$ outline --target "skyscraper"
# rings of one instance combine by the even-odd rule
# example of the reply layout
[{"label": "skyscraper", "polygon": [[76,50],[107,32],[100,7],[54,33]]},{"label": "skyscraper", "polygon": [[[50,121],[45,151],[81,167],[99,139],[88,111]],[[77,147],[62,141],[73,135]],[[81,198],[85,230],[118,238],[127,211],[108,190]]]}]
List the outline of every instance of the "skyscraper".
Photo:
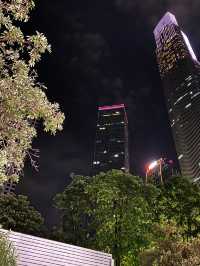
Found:
[{"label": "skyscraper", "polygon": [[182,175],[189,177],[196,181],[200,178],[200,64],[197,59],[193,50],[187,37],[178,24],[175,16],[168,12],[164,16],[155,28],[154,33],[157,48],[156,49],[157,59],[161,77],[164,88],[164,92],[170,121],[174,140],[177,154],[179,161]]},{"label": "skyscraper", "polygon": [[128,141],[128,122],[125,108],[124,104],[119,104],[121,105],[116,105],[99,107],[98,112],[98,119],[96,135],[95,152],[94,151],[93,169],[95,173],[102,171],[107,171],[113,169],[120,169],[126,172],[130,171],[129,170],[129,164]]}]

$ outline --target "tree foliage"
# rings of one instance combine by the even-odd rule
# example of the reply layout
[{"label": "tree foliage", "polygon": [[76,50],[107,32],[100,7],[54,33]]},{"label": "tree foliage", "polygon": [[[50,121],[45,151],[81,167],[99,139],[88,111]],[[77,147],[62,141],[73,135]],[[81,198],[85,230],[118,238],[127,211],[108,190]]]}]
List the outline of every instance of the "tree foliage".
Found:
[{"label": "tree foliage", "polygon": [[87,219],[87,210],[89,206],[89,196],[86,192],[86,189],[90,181],[88,177],[79,176],[75,176],[72,181],[65,189],[63,193],[57,194],[54,200],[55,201],[55,205],[58,209],[62,210],[62,222],[61,227],[55,233],[55,237],[60,240],[76,245],[88,247],[90,246],[89,241],[89,231]]},{"label": "tree foliage", "polygon": [[18,232],[31,234],[36,235],[40,234],[44,221],[41,215],[35,208],[31,206],[29,201],[27,197],[22,195],[14,196],[16,195],[11,195],[7,194],[9,195],[0,195],[0,225],[5,229],[16,231]]},{"label": "tree foliage", "polygon": [[17,266],[16,261],[16,257],[15,250],[12,245],[8,239],[7,235],[3,233],[0,233],[0,265],[3,266]]},{"label": "tree foliage", "polygon": [[[160,264],[155,265],[189,265],[191,264],[170,264],[173,260],[175,261],[180,259],[176,252],[182,252],[183,249],[189,252],[190,248],[194,258],[195,253],[198,248],[199,239],[193,240],[192,237],[197,237],[200,232],[199,222],[200,224],[200,188],[188,179],[181,177],[174,177],[169,180],[164,185],[156,186],[152,184],[143,184],[142,179],[116,170],[113,170],[106,173],[101,173],[92,177],[75,176],[72,181],[66,188],[63,193],[58,194],[55,199],[56,207],[63,212],[61,228],[59,228],[58,233],[60,240],[74,244],[101,250],[112,253],[116,261],[116,265],[120,265],[127,266],[132,265],[136,266],[141,265],[139,261],[139,253],[147,248],[151,248],[144,256],[149,261],[153,252],[155,260],[155,254],[161,257],[156,257]],[[167,224],[175,224],[179,234],[172,234],[175,227],[171,226],[162,227]],[[167,256],[168,253],[173,254],[170,258],[170,263],[167,264],[168,258],[161,260],[162,256]],[[160,229],[155,230],[154,224],[160,225],[163,231]],[[164,244],[166,246],[165,251],[162,250]],[[198,261],[198,257],[194,260]]]},{"label": "tree foliage", "polygon": [[181,177],[173,177],[170,181],[163,186],[157,187],[150,186],[151,188],[147,190],[146,196],[151,207],[151,210],[154,215],[155,223],[163,220],[175,221],[178,226],[182,228],[182,233],[183,237],[188,238],[196,236],[200,233],[200,187],[197,185],[192,183],[190,179],[185,178]]},{"label": "tree foliage", "polygon": [[[75,177],[70,185],[65,190],[62,194],[57,195],[56,200],[56,206],[63,211],[62,230],[66,237],[72,234],[75,238],[73,244],[77,244],[88,245],[93,248],[112,253],[116,261],[117,265],[121,265],[130,250],[136,257],[140,249],[148,245],[148,235],[151,220],[148,209],[148,205],[143,195],[143,185],[139,178],[122,172],[122,171],[113,170],[106,173],[101,173],[91,178]],[[78,242],[82,235],[82,243]]]},{"label": "tree foliage", "polygon": [[25,36],[19,26],[21,22],[28,22],[30,12],[34,7],[34,0],[1,0],[0,3],[0,125],[0,184],[9,179],[16,180],[24,165],[25,157],[28,155],[33,163],[34,152],[31,148],[32,140],[37,135],[36,126],[37,121],[43,121],[44,130],[55,134],[57,130],[61,130],[64,116],[59,110],[59,105],[55,103],[50,103],[47,98],[45,91],[47,88],[38,81],[37,73],[35,68],[35,64],[40,61],[42,54],[51,50],[46,38],[42,33],[36,32],[36,34],[31,36]]},{"label": "tree foliage", "polygon": [[196,266],[200,265],[200,238],[195,238],[188,241],[184,241],[179,231],[178,227],[171,224],[166,224],[163,226],[158,225],[155,229],[156,234],[157,232],[157,237],[155,240],[154,246],[150,249],[143,252],[140,257],[141,259],[141,266],[170,266],[168,265],[175,266]]}]

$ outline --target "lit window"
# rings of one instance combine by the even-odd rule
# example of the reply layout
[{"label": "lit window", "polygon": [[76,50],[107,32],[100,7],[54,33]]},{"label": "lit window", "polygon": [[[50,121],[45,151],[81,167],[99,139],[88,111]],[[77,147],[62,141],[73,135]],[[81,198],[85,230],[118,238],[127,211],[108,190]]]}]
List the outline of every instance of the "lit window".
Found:
[{"label": "lit window", "polygon": [[100,163],[100,161],[94,161],[93,164],[95,165],[99,165]]},{"label": "lit window", "polygon": [[107,150],[103,150],[105,151],[102,153],[106,154],[107,152]]},{"label": "lit window", "polygon": [[190,107],[191,105],[191,103],[190,103],[186,105],[185,108],[186,109]]},{"label": "lit window", "polygon": [[101,127],[98,129],[102,130],[106,130],[106,128],[105,127]]},{"label": "lit window", "polygon": [[116,112],[112,114],[115,116],[117,116],[121,114],[119,113],[121,112],[117,111]]},{"label": "lit window", "polygon": [[179,160],[183,158],[184,155],[182,154],[181,155],[180,154],[178,158]]},{"label": "lit window", "polygon": [[191,99],[192,99],[199,95],[200,93],[200,92],[195,93],[192,97],[191,95]]},{"label": "lit window", "polygon": [[119,154],[115,154],[114,157],[117,158],[119,157]]},{"label": "lit window", "polygon": [[172,108],[170,108],[169,111],[170,114],[172,112]]},{"label": "lit window", "polygon": [[192,83],[190,83],[192,82],[188,83],[187,87],[188,85],[188,87],[191,86]]},{"label": "lit window", "polygon": [[186,96],[189,94],[187,93],[185,94],[177,99],[177,101],[173,104],[175,105],[179,102]]},{"label": "lit window", "polygon": [[187,77],[186,80],[188,80],[188,81],[192,79],[192,76],[191,75]]}]

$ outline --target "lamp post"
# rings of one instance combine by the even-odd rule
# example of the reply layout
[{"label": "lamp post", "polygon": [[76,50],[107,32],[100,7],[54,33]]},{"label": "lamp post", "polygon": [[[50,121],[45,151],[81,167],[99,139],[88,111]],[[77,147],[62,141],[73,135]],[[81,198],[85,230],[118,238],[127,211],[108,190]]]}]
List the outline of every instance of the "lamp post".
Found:
[{"label": "lamp post", "polygon": [[160,159],[156,160],[149,164],[148,168],[147,166],[146,175],[146,184],[147,184],[149,172],[156,168],[158,168],[158,170],[160,178],[161,184],[163,184],[163,179],[162,168],[163,160],[161,157]]}]

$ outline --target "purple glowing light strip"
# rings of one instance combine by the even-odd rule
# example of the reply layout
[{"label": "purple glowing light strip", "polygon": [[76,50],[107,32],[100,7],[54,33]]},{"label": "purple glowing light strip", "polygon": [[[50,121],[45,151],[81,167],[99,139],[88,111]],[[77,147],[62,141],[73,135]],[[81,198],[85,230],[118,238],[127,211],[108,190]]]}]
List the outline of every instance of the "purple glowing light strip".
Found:
[{"label": "purple glowing light strip", "polygon": [[154,30],[154,34],[157,39],[160,35],[164,27],[171,24],[174,24],[178,26],[178,25],[177,21],[175,17],[172,13],[168,12],[161,18],[161,19],[157,25]]},{"label": "purple glowing light strip", "polygon": [[123,104],[119,104],[117,105],[107,106],[103,106],[98,108],[99,111],[108,110],[118,109],[121,108],[125,108],[125,105]]}]

